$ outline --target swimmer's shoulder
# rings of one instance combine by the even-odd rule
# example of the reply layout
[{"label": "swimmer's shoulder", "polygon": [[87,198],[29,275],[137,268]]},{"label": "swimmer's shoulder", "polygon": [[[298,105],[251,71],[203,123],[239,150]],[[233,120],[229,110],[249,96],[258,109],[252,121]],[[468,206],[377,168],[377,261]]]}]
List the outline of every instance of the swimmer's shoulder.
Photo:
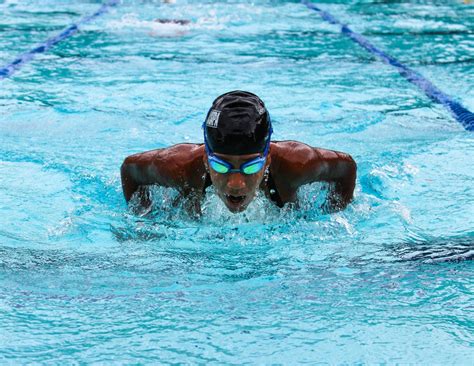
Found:
[{"label": "swimmer's shoulder", "polygon": [[326,165],[326,161],[328,157],[333,155],[337,158],[337,153],[332,151],[311,146],[301,142],[291,140],[287,141],[278,141],[271,144],[271,158],[270,171],[275,179],[276,185],[282,193],[285,187],[289,193],[302,185],[311,181],[318,180],[314,177],[319,177],[320,172]]},{"label": "swimmer's shoulder", "polygon": [[127,159],[146,162],[156,162],[160,161],[169,163],[173,162],[178,163],[188,164],[195,160],[201,159],[204,155],[205,149],[203,144],[185,143],[180,143],[164,148],[160,148],[130,155]]},{"label": "swimmer's shoulder", "polygon": [[315,161],[319,160],[323,161],[341,159],[352,159],[349,155],[343,152],[317,147],[313,147],[307,144],[298,141],[290,140],[285,141],[276,141],[271,143],[271,152],[272,162],[285,162],[291,165],[298,165],[306,163],[310,161]]},{"label": "swimmer's shoulder", "polygon": [[157,149],[135,154],[130,156],[125,159],[124,165],[133,165],[146,171],[155,176],[167,177],[168,181],[175,182],[168,186],[178,186],[182,189],[187,188],[201,190],[205,182],[205,172],[204,159],[205,149],[203,144],[181,143],[169,147]]},{"label": "swimmer's shoulder", "polygon": [[205,151],[204,144],[186,143],[179,143],[181,144],[174,145],[162,150],[161,157],[167,159],[169,162],[182,178],[183,186],[187,192],[196,191],[200,193],[204,192],[204,186],[206,182],[206,171],[204,163]]},{"label": "swimmer's shoulder", "polygon": [[196,161],[202,160],[204,156],[205,152],[204,144],[186,143],[180,143],[163,149],[159,149],[158,157],[161,159],[169,160],[173,161],[178,164],[187,165],[192,164]]},{"label": "swimmer's shoulder", "polygon": [[314,158],[314,155],[319,149],[298,141],[290,140],[283,141],[275,141],[271,143],[271,147],[270,151],[272,162],[272,164],[290,164],[288,165],[300,164],[310,158]]},{"label": "swimmer's shoulder", "polygon": [[143,152],[131,155],[125,159],[124,164],[132,164],[143,167],[152,166],[160,170],[165,169],[167,170],[184,172],[193,170],[193,169],[201,171],[204,166],[203,160],[205,152],[204,144],[184,143],[180,143],[169,147],[156,149]]}]

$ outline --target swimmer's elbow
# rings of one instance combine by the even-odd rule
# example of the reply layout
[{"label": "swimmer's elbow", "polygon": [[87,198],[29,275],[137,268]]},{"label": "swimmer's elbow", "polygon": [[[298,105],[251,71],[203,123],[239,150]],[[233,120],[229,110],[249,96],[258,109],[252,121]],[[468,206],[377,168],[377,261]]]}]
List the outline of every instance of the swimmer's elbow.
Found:
[{"label": "swimmer's elbow", "polygon": [[346,155],[345,165],[345,173],[343,174],[343,178],[340,183],[339,189],[342,200],[340,202],[342,205],[343,209],[347,204],[353,200],[353,196],[356,183],[357,169],[357,165],[354,159],[350,155]]},{"label": "swimmer's elbow", "polygon": [[132,161],[133,161],[132,156],[127,156],[129,157],[125,158],[120,168],[121,175],[122,181],[123,182],[131,177],[131,168],[133,165]]},{"label": "swimmer's elbow", "polygon": [[127,161],[128,157],[124,159],[121,165],[120,170],[122,174],[126,171],[129,162]]},{"label": "swimmer's elbow", "polygon": [[357,164],[350,154],[348,157],[349,158],[348,162],[350,171],[353,176],[354,180],[355,180],[357,173]]},{"label": "swimmer's elbow", "polygon": [[346,207],[348,203],[352,201],[356,182],[357,169],[357,165],[354,159],[350,155],[346,154],[341,154],[339,164],[338,162],[336,177],[334,181],[335,185],[332,197],[333,201],[331,206],[338,209],[342,209]]},{"label": "swimmer's elbow", "polygon": [[143,164],[143,157],[142,159],[143,154],[135,154],[129,156],[125,158],[121,166],[121,172],[122,176],[132,176],[136,178],[134,179],[138,179],[141,174],[139,173],[143,170],[143,166],[147,164]]},{"label": "swimmer's elbow", "polygon": [[343,169],[341,169],[342,176],[350,180],[355,181],[357,173],[357,165],[354,159],[348,154],[343,154],[341,161],[342,164],[339,166]]},{"label": "swimmer's elbow", "polygon": [[135,154],[127,156],[123,161],[121,167],[123,169],[127,168],[138,163],[140,160],[141,155],[144,155],[141,153],[137,153],[139,154]]}]

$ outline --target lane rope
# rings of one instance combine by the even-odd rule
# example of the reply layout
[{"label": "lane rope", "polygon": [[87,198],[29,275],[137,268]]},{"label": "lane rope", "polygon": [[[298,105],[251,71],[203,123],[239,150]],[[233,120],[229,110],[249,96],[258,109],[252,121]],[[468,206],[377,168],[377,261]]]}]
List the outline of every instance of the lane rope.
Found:
[{"label": "lane rope", "polygon": [[101,5],[101,6],[95,13],[85,16],[77,22],[72,24],[60,33],[48,39],[31,50],[22,54],[10,63],[0,69],[0,80],[8,78],[21,68],[24,65],[35,58],[37,54],[44,53],[60,42],[74,35],[79,29],[79,27],[90,22],[96,18],[104,14],[110,10],[110,8],[118,4],[119,0],[108,0]]},{"label": "lane rope", "polygon": [[474,131],[474,114],[466,108],[439,89],[421,74],[404,65],[395,58],[389,55],[376,47],[360,34],[353,31],[346,25],[342,23],[328,12],[321,9],[314,4],[306,0],[302,0],[302,3],[312,10],[318,13],[323,19],[331,24],[341,26],[340,31],[356,43],[380,59],[385,63],[395,67],[401,75],[410,82],[417,86],[432,100],[441,104],[448,109],[458,122],[460,122],[465,129],[469,131]]}]

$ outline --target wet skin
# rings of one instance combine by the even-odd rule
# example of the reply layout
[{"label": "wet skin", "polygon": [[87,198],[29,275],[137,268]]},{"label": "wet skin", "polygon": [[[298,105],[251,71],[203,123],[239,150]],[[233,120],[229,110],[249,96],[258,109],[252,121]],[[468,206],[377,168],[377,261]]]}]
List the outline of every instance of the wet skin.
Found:
[{"label": "wet skin", "polygon": [[[121,167],[122,188],[127,203],[135,193],[142,205],[147,207],[151,204],[147,194],[146,186],[157,185],[176,188],[185,199],[187,210],[200,215],[200,205],[205,194],[206,178],[209,174],[211,182],[220,198],[231,212],[240,212],[245,210],[254,197],[257,189],[261,189],[269,199],[274,200],[279,207],[297,200],[297,191],[300,186],[319,181],[330,183],[330,188],[326,201],[325,209],[329,212],[341,210],[352,200],[356,176],[356,164],[350,155],[340,152],[314,147],[295,141],[280,141],[270,143],[270,149],[264,169],[253,175],[246,175],[239,172],[235,173],[221,174],[210,169],[203,144],[178,144],[168,148],[149,151],[129,156],[124,161]],[[236,168],[259,154],[243,155],[231,155],[215,154],[219,157],[229,162]],[[264,176],[267,169],[273,185]],[[277,200],[270,194],[271,190],[277,192]]]}]

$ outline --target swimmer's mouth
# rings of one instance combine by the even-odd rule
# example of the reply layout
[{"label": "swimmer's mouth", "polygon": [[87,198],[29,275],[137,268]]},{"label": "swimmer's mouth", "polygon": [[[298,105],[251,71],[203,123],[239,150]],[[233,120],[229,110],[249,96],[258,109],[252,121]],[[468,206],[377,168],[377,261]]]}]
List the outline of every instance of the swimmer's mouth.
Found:
[{"label": "swimmer's mouth", "polygon": [[230,195],[226,194],[226,199],[230,202],[237,205],[243,203],[246,197],[247,196],[238,196]]}]

